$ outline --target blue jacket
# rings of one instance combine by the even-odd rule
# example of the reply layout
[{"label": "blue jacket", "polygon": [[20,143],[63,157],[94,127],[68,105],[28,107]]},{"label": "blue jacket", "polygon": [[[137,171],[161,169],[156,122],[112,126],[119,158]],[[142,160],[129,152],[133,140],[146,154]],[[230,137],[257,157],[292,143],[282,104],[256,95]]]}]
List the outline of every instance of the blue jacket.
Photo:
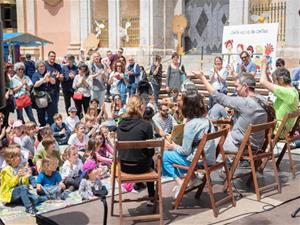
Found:
[{"label": "blue jacket", "polygon": [[[186,123],[184,127],[183,139],[182,146],[178,145],[175,146],[175,151],[179,152],[178,153],[187,157],[187,160],[192,161],[196,152],[198,145],[201,140],[202,136],[206,133],[211,133],[215,132],[214,126],[211,123],[207,118],[194,118]],[[207,160],[208,164],[211,165],[215,164],[216,160],[216,142],[213,140],[207,142],[204,148],[205,155]]]},{"label": "blue jacket", "polygon": [[[61,127],[58,127],[56,123],[53,123],[51,126],[51,128],[53,131],[54,136],[56,140],[59,144],[66,144],[71,134],[71,131],[65,123],[63,122]],[[65,129],[65,133],[66,134],[62,135],[58,133],[64,128]]]},{"label": "blue jacket", "polygon": [[135,64],[129,64],[127,67],[127,71],[130,71],[134,73],[134,74],[129,76],[128,74],[129,80],[129,84],[137,83],[140,79],[139,80],[140,74],[140,68],[138,64],[134,63]]},{"label": "blue jacket", "polygon": [[[62,74],[62,69],[60,65],[56,63],[53,64],[55,65],[50,65],[47,60],[45,63],[45,66],[48,73],[49,71],[52,76],[52,73],[56,71],[60,73],[58,74]],[[56,81],[56,82],[53,86],[55,91],[59,92],[57,91],[59,91],[60,81],[54,77]]]}]

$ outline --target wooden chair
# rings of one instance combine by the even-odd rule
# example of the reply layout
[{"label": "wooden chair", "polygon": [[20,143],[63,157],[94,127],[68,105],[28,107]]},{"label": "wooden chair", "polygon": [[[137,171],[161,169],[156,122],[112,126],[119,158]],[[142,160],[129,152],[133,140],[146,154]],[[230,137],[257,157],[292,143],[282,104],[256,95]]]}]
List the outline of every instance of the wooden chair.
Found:
[{"label": "wooden chair", "polygon": [[[164,147],[164,139],[152,139],[154,140],[136,141],[117,141],[115,147],[115,154],[113,167],[112,174],[112,191],[111,212],[111,216],[115,215],[114,214],[114,204],[119,202],[119,208],[120,224],[123,224],[123,219],[140,220],[150,220],[159,219],[161,225],[163,224],[163,205],[162,200],[161,177],[161,163]],[[122,189],[121,187],[122,183],[131,182],[137,183],[138,182],[152,182],[156,182],[155,198],[154,207],[154,213],[156,210],[157,200],[159,204],[159,213],[150,215],[134,216],[131,217],[127,216],[124,219],[122,204],[124,202],[136,202],[145,201],[150,198],[146,197],[137,199],[122,199]],[[135,151],[147,148],[160,148],[160,151],[155,158],[156,158],[156,168],[146,173],[140,174],[130,174],[122,172],[120,163],[119,152],[123,150],[128,150]],[[115,200],[115,179],[117,179],[118,184],[119,196],[119,200]]]},{"label": "wooden chair", "polygon": [[[255,192],[256,192],[257,200],[261,200],[261,192],[273,188],[277,188],[278,192],[281,192],[278,173],[276,166],[275,159],[273,152],[273,148],[274,148],[272,139],[272,135],[274,127],[275,127],[276,121],[255,125],[250,125],[246,131],[244,138],[239,148],[238,152],[225,152],[225,154],[234,155],[235,157],[231,166],[229,176],[229,180],[234,180],[232,179],[243,177],[241,176],[249,175],[249,173],[244,173],[238,176],[234,176],[236,170],[239,164],[241,159],[247,160],[250,162],[252,179],[254,184]],[[261,164],[263,159],[272,159],[272,165],[274,172],[275,179],[275,183],[268,185],[264,187],[259,187],[256,172],[258,168]],[[253,149],[250,143],[251,134],[255,133],[265,131],[265,140],[263,145],[261,149]]]},{"label": "wooden chair", "polygon": [[[296,172],[294,162],[292,158],[290,143],[294,141],[300,139],[300,137],[296,137],[294,136],[296,131],[299,126],[300,120],[300,111],[296,111],[294,112],[286,113],[275,135],[273,139],[273,142],[274,146],[278,143],[282,143],[284,144],[282,149],[279,155],[275,155],[275,158],[278,158],[276,162],[277,169],[279,166],[285,153],[287,149],[288,151],[288,156],[290,164],[290,168],[293,175],[294,177]],[[287,122],[291,120],[295,120],[295,123],[291,130],[287,130]],[[264,161],[260,168],[260,171],[263,171],[267,163],[267,160],[264,160]]]},{"label": "wooden chair", "polygon": [[220,120],[214,120],[210,121],[214,124],[215,128],[217,128],[217,130],[226,128],[231,129],[231,120],[229,119],[222,119]]},{"label": "wooden chair", "polygon": [[[232,190],[231,184],[229,181],[229,173],[226,162],[223,146],[225,139],[226,135],[228,131],[227,129],[223,129],[214,133],[204,134],[199,144],[196,152],[192,162],[190,166],[184,166],[176,164],[172,165],[177,168],[186,170],[188,171],[185,177],[182,185],[178,195],[175,201],[173,208],[177,209],[182,200],[183,196],[187,193],[197,188],[198,188],[196,193],[195,198],[199,199],[204,187],[207,182],[208,189],[208,193],[210,197],[211,206],[213,210],[214,216],[217,217],[219,213],[219,211],[217,207],[231,200],[233,206],[236,205]],[[219,170],[224,167],[225,168],[225,172],[227,176],[228,186],[228,196],[216,202],[215,199],[212,187],[213,186],[210,174],[214,171]],[[219,138],[219,142],[217,146],[217,155],[221,154],[222,158],[222,162],[219,162],[211,166],[210,167],[207,163],[206,157],[204,153],[204,147],[207,142],[212,140],[217,141]],[[195,172],[199,172],[205,174],[201,184],[198,186],[188,188],[188,185],[191,179]],[[204,169],[197,168],[197,163],[201,157],[203,163]]]}]

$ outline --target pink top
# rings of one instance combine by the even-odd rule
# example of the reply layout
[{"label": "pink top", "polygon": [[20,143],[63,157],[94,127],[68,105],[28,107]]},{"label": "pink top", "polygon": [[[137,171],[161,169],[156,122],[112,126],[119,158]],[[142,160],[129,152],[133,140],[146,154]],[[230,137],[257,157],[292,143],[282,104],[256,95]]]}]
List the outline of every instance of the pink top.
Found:
[{"label": "pink top", "polygon": [[97,159],[101,164],[110,165],[112,164],[112,159],[108,157],[111,155],[113,156],[114,152],[114,149],[108,144],[104,144],[104,146],[102,146],[96,151],[96,155]]}]

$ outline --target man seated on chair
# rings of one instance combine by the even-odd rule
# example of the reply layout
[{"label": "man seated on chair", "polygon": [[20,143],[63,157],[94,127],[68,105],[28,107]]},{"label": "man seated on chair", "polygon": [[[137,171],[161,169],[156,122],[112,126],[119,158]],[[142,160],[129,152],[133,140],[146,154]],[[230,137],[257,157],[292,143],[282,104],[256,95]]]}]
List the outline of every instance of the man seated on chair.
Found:
[{"label": "man seated on chair", "polygon": [[[276,126],[275,131],[279,128],[281,122],[286,113],[290,112],[294,112],[298,110],[299,100],[299,94],[296,88],[292,86],[292,81],[290,76],[290,72],[285,68],[281,67],[276,69],[273,74],[273,78],[274,84],[269,80],[266,73],[267,63],[266,58],[262,62],[262,71],[260,79],[260,84],[273,93],[276,97],[274,104],[275,113],[277,122]],[[287,130],[290,131],[294,125],[295,120],[288,120],[287,123]]]},{"label": "man seated on chair", "polygon": [[[228,107],[234,109],[236,118],[237,117],[232,129],[228,134],[223,146],[225,151],[230,152],[237,152],[239,149],[239,147],[243,140],[247,129],[250,124],[259,124],[267,122],[267,113],[263,107],[258,103],[257,98],[264,101],[261,96],[256,95],[255,90],[256,82],[254,77],[250,74],[243,72],[236,78],[235,85],[238,96],[230,96],[220,93],[213,88],[211,84],[207,80],[202,72],[199,74],[194,73],[197,77],[201,79],[209,93],[213,98],[213,100],[225,107]],[[255,149],[261,148],[264,142],[264,136],[265,138],[264,131],[252,134],[250,138],[250,142],[251,146]]]},{"label": "man seated on chair", "polygon": [[177,123],[173,116],[169,114],[170,110],[169,107],[165,104],[159,103],[158,106],[158,112],[154,115],[152,119],[156,128],[159,130],[159,135],[163,137],[165,137],[171,134],[173,127],[178,124]]}]

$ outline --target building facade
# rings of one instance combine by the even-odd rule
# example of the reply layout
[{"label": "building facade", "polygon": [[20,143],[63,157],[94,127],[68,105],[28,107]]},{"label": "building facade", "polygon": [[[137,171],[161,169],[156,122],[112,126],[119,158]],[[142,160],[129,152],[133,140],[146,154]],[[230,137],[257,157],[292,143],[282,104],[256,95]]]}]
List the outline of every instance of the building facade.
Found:
[{"label": "building facade", "polygon": [[[86,40],[92,34],[97,35],[98,41],[97,45],[103,55],[108,48],[114,51],[120,47],[124,47],[126,55],[135,55],[144,66],[151,63],[153,55],[158,54],[167,56],[176,49],[177,37],[172,31],[172,22],[174,15],[184,14],[188,21],[188,25],[183,35],[183,44],[187,59],[190,54],[194,58],[200,57],[202,53],[206,55],[219,54],[221,50],[223,26],[228,25],[254,23],[251,19],[251,14],[264,12],[272,9],[264,9],[260,11],[253,11],[253,7],[260,4],[267,5],[284,2],[284,8],[279,10],[283,12],[284,22],[281,26],[284,39],[279,40],[278,56],[289,58],[289,62],[294,66],[299,63],[300,53],[300,18],[299,14],[300,0],[178,0],[4,0],[0,0],[1,6],[6,4],[15,5],[16,17],[15,23],[6,19],[7,23],[17,28],[11,28],[11,31],[28,32],[55,43],[45,46],[45,53],[53,49],[61,59],[68,52],[79,56],[80,50],[84,50]],[[39,48],[25,48],[22,52],[30,52],[39,58],[43,54]],[[275,17],[274,21],[279,21],[279,17]],[[11,9],[11,17],[15,13]]]}]

